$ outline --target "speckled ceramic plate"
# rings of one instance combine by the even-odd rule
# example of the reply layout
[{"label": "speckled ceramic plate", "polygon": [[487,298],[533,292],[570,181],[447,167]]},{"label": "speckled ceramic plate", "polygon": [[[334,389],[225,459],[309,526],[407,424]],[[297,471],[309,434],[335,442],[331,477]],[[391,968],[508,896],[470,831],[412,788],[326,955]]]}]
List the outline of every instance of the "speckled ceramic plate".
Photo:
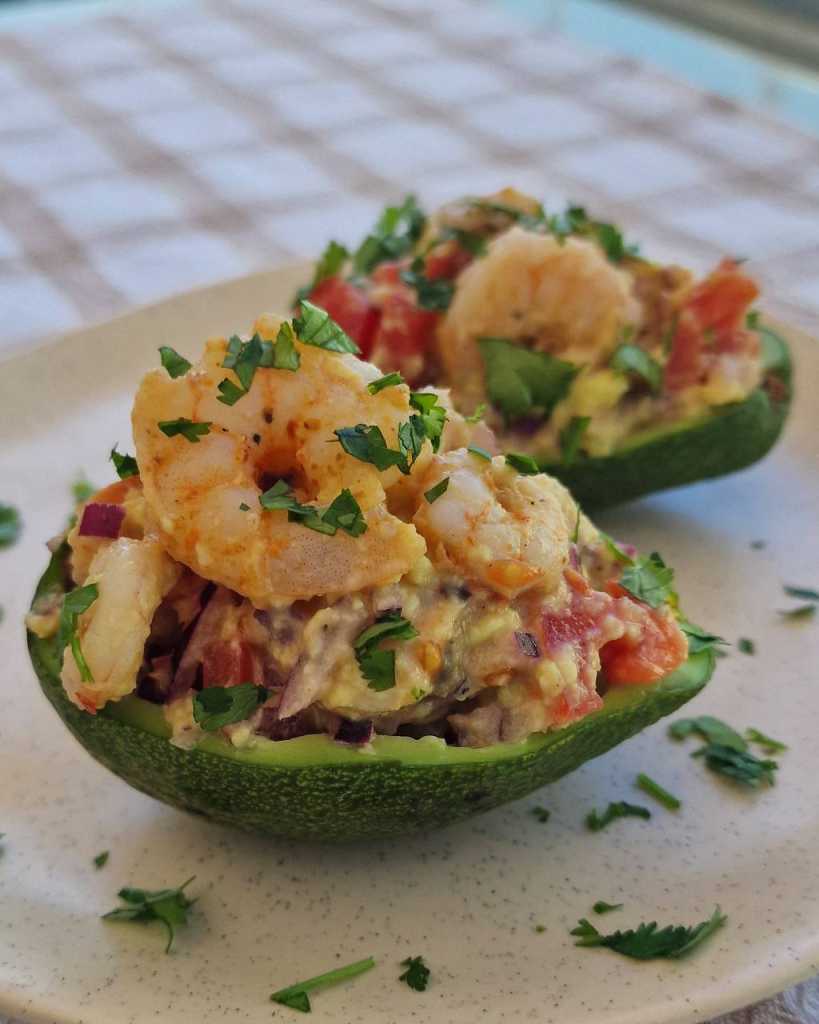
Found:
[{"label": "speckled ceramic plate", "polygon": [[[372,953],[378,968],[353,982],[315,995],[313,1015],[329,1024],[556,1022],[563,1024],[666,1024],[698,1021],[757,999],[819,970],[819,774],[815,762],[819,726],[819,621],[784,622],[782,583],[819,585],[819,449],[814,415],[819,348],[791,331],[799,395],[784,440],[764,463],[739,475],[646,500],[606,516],[602,525],[647,550],[660,549],[673,566],[689,613],[728,638],[751,637],[758,647],[754,658],[733,649],[691,711],[720,715],[738,727],[755,726],[789,743],[775,788],[742,793],[689,758],[691,748],[668,740],[663,723],[529,799],[440,832],[407,840],[331,848],[255,839],[185,816],[129,789],[81,751],[41,695],[26,656],[21,619],[46,558],[43,540],[60,528],[68,509],[68,486],[81,470],[98,483],[111,477],[106,453],[116,440],[129,449],[129,407],[135,384],[164,342],[192,355],[207,334],[246,329],[257,313],[283,307],[300,275],[296,268],[233,282],[166,302],[7,361],[0,372],[0,499],[20,506],[26,523],[21,543],[0,553],[0,598],[6,613],[0,632],[4,683],[0,731],[0,830],[6,833],[0,865],[0,1012],[34,1022],[206,1024],[297,1019],[295,1012],[267,1001],[274,989]],[[696,923],[720,904],[729,922],[701,952],[685,961],[633,962],[603,950],[576,949],[568,932],[598,898],[626,905],[600,922],[607,929],[641,922]],[[159,888],[192,876],[197,905],[169,957],[156,926],[111,925],[99,921],[123,883]],[[683,798],[679,814],[655,808],[651,821],[625,820],[596,835],[584,829],[583,815],[613,799],[637,799],[632,780],[644,769]],[[419,994],[398,982],[400,960],[424,954],[434,972],[429,990]],[[544,804],[553,814],[544,826],[527,811]],[[110,863],[97,872],[91,858],[110,848]]]}]

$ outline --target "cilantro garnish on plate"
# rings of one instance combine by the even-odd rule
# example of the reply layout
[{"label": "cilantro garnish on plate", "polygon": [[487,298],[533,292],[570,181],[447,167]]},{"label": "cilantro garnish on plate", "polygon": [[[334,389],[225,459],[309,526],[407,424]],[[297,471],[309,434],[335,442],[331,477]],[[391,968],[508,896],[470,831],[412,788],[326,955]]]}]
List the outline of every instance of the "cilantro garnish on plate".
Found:
[{"label": "cilantro garnish on plate", "polygon": [[391,649],[383,649],[380,645],[387,640],[402,641],[411,640],[419,635],[414,626],[401,615],[400,611],[389,611],[379,617],[376,622],[360,633],[353,644],[356,658],[361,672],[372,690],[381,691],[393,688],[395,684],[395,651]]},{"label": "cilantro garnish on plate", "polygon": [[693,753],[691,757],[702,757],[709,769],[744,785],[755,788],[763,784],[774,785],[774,773],[779,767],[776,761],[758,758],[749,751],[746,739],[726,723],[711,716],[701,716],[694,718],[679,719],[669,726],[669,735],[677,739],[683,739],[695,733],[706,741],[705,745]]},{"label": "cilantro garnish on plate", "polygon": [[596,832],[601,830],[616,819],[628,817],[638,817],[644,819],[651,819],[651,813],[649,809],[639,805],[634,805],[624,801],[611,802],[603,813],[599,815],[596,810],[592,810],[585,819],[587,827],[592,831]]},{"label": "cilantro garnish on plate", "polygon": [[636,928],[603,935],[585,918],[580,919],[577,926],[570,933],[578,939],[575,945],[583,947],[601,946],[633,959],[646,960],[660,958],[678,959],[687,956],[723,926],[727,918],[717,906],[709,919],[691,927],[681,926],[668,926],[660,930],[656,922],[642,923]]},{"label": "cilantro garnish on plate", "polygon": [[616,904],[611,904],[600,899],[599,901],[595,902],[592,909],[596,914],[600,915],[616,911],[623,908],[624,904],[620,903]]},{"label": "cilantro garnish on plate", "polygon": [[19,537],[22,527],[22,523],[19,511],[15,507],[8,505],[0,504],[0,548],[11,546]]},{"label": "cilantro garnish on plate", "polygon": [[110,851],[106,850],[97,854],[93,859],[94,868],[101,869],[106,865],[110,856]]},{"label": "cilantro garnish on plate", "polygon": [[164,952],[169,953],[175,936],[175,926],[187,923],[187,912],[196,900],[189,900],[183,891],[196,877],[192,876],[179,887],[153,891],[131,887],[119,889],[118,896],[126,904],[101,916],[103,920],[132,922],[161,921],[168,933],[168,941]]},{"label": "cilantro garnish on plate", "polygon": [[406,968],[404,972],[399,975],[399,980],[403,981],[411,988],[420,992],[425,991],[429,982],[430,970],[426,965],[423,956],[417,956],[404,959],[400,965]]},{"label": "cilantro garnish on plate", "polygon": [[639,773],[636,778],[636,786],[655,799],[665,807],[670,810],[678,810],[681,806],[681,801],[649,776],[643,773]]},{"label": "cilantro garnish on plate", "polygon": [[320,988],[340,983],[355,977],[375,967],[375,961],[371,956],[361,960],[332,970],[286,987],[275,992],[269,997],[272,1001],[303,1012],[311,1012],[311,1005],[308,993]]}]

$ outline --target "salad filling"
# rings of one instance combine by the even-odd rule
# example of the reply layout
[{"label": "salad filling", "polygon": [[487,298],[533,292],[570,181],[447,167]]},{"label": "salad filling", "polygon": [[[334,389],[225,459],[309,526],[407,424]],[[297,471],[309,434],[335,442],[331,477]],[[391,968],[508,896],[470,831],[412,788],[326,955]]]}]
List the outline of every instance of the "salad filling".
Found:
[{"label": "salad filling", "polygon": [[749,311],[759,289],[734,260],[726,259],[700,281],[682,267],[660,265],[642,258],[614,225],[594,220],[579,206],[550,217],[537,201],[510,188],[488,197],[459,199],[427,217],[410,196],[400,207],[389,207],[361,246],[352,255],[334,241],[328,247],[305,294],[324,308],[356,339],[364,355],[386,371],[398,371],[413,385],[432,382],[450,387],[455,406],[465,412],[483,409],[486,421],[509,446],[546,462],[572,462],[579,454],[606,456],[640,432],[706,414],[717,407],[744,400],[763,380],[761,353],[755,315]]},{"label": "salad filling", "polygon": [[488,425],[458,415],[447,391],[416,390],[359,359],[350,337],[322,311],[305,301],[293,322],[263,316],[248,339],[212,339],[196,366],[182,359],[146,374],[132,408],[137,461],[113,452],[122,478],[83,502],[67,538],[73,584],[62,605],[43,598],[28,620],[39,636],[59,631],[63,651],[62,684],[73,703],[92,714],[129,694],[162,705],[176,744],[187,748],[214,731],[236,746],[323,732],[346,744],[365,746],[375,733],[438,737],[451,744],[480,747],[566,726],[601,707],[605,687],[655,683],[687,658],[686,623],[678,618],[671,571],[657,554],[644,559],[599,531],[581,512],[566,489],[520,454],[502,454]]}]

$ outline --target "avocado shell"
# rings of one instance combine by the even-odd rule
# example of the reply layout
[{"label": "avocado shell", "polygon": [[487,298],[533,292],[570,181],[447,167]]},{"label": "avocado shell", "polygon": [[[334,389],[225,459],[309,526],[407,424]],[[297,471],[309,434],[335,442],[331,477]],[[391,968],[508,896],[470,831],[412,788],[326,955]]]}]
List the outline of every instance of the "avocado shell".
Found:
[{"label": "avocado shell", "polygon": [[[377,735],[367,750],[349,747],[321,734],[278,741],[260,739],[252,749],[239,750],[217,735],[207,736],[194,750],[183,750],[169,743],[170,732],[161,707],[132,695],[92,715],[70,703],[59,680],[60,654],[55,637],[42,639],[29,632],[27,646],[44,694],[73,735],[93,757],[138,790],[178,808],[261,835],[336,842],[403,835],[447,825],[518,798],[570,772],[680,707],[703,688],[714,670],[714,652],[707,648],[693,655],[678,669],[654,685],[618,687],[606,693],[602,709],[567,727],[520,742],[478,749],[451,747],[439,740]],[[52,558],[34,596],[63,589],[67,580],[65,544]]]},{"label": "avocado shell", "polygon": [[762,348],[763,379],[761,385],[743,401],[722,406],[703,416],[637,434],[607,456],[591,457],[580,455],[569,465],[540,459],[541,468],[563,482],[583,508],[598,509],[617,504],[654,492],[734,472],[752,464],[765,456],[778,439],[789,411],[792,394],[790,354],[785,341],[768,326],[760,326],[758,331]]}]

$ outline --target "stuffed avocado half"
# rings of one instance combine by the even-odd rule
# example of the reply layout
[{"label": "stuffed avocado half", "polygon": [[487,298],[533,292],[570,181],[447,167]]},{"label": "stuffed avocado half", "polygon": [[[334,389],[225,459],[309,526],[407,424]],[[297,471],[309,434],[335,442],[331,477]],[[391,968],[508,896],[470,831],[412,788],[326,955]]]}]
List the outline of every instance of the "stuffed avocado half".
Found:
[{"label": "stuffed avocado half", "polygon": [[489,197],[460,199],[427,216],[411,198],[388,210],[353,253],[331,241],[303,293],[328,310],[357,340],[365,355],[386,371],[398,371],[413,385],[432,384],[450,387],[454,405],[465,414],[482,415],[505,449],[525,453],[571,488],[580,502],[598,508],[666,488],[738,470],[763,457],[779,437],[790,404],[790,368],[786,345],[751,308],[759,289],[736,261],[726,259],[701,280],[679,266],[657,264],[643,258],[614,225],[592,219],[580,206],[550,217],[537,201],[510,188]]},{"label": "stuffed avocado half", "polygon": [[467,421],[454,410],[446,391],[418,390],[356,358],[354,342],[321,310],[305,301],[292,322],[263,316],[249,338],[212,339],[195,366],[168,347],[137,389],[132,418],[137,457],[111,452],[120,478],[83,503],[38,587],[27,622],[32,660],[45,693],[69,728],[92,755],[141,791],[213,819],[268,834],[334,840],[398,834],[444,824],[525,794],[605,751],[691,698],[707,681],[713,668],[712,637],[687,622],[679,612],[672,571],[655,552],[646,558],[600,532],[564,487],[521,453],[491,455],[498,444],[485,423]]}]

